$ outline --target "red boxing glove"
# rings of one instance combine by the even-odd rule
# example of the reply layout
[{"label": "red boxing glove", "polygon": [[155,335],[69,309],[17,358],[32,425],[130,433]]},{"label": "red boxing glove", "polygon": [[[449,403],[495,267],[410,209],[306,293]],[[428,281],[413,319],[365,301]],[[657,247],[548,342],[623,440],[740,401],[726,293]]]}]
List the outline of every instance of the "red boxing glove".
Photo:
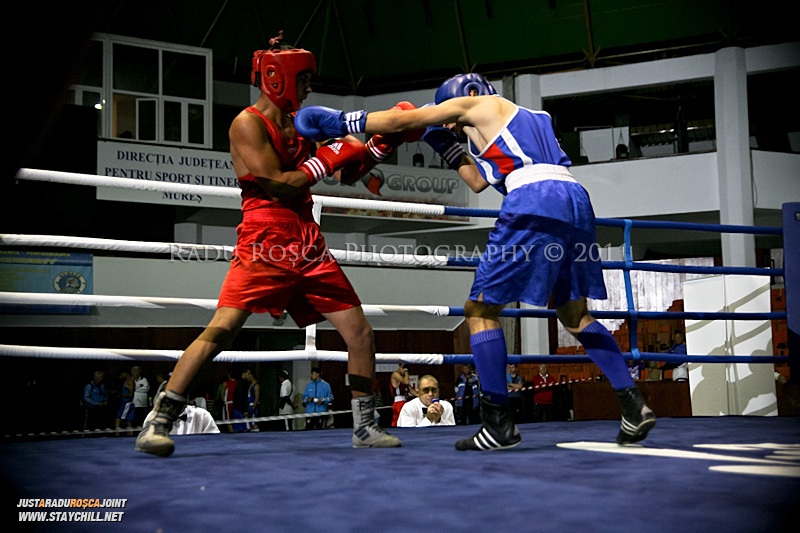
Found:
[{"label": "red boxing glove", "polygon": [[[421,128],[421,129],[405,131],[398,134],[402,140],[402,142],[415,142],[419,140],[425,132],[425,128]],[[412,110],[417,108],[411,103],[406,101],[401,101],[395,105],[392,109]]]},{"label": "red boxing glove", "polygon": [[363,158],[366,148],[362,143],[353,143],[342,141],[337,141],[328,145],[319,148],[314,157],[304,162],[298,169],[302,171],[308,176],[309,181],[313,184],[319,181],[325,177],[353,162],[360,162]]},{"label": "red boxing glove", "polygon": [[372,160],[374,160],[375,164],[379,163],[386,159],[403,141],[396,134],[376,134],[370,138],[366,145]]},{"label": "red boxing glove", "polygon": [[342,168],[338,178],[340,182],[347,185],[351,185],[357,182],[379,163],[380,163],[393,152],[396,146],[388,140],[386,135],[374,135],[365,145],[361,144],[362,150],[359,160],[350,162]]},{"label": "red boxing glove", "polygon": [[[377,134],[370,138],[366,145],[370,152],[371,157],[375,160],[376,164],[381,162],[389,156],[394,150],[405,142],[417,142],[425,132],[425,128],[421,129],[390,134]],[[395,105],[392,109],[410,110],[416,108],[411,102],[403,101]]]}]

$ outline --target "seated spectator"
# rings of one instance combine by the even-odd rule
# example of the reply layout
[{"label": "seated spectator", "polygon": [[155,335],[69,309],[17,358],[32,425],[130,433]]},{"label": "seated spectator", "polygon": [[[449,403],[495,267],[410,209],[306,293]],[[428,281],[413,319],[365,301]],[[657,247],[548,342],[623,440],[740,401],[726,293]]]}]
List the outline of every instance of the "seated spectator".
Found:
[{"label": "seated spectator", "polygon": [[641,371],[646,367],[643,361],[626,360],[626,362],[632,379],[637,380],[641,379]]},{"label": "seated spectator", "polygon": [[428,374],[419,379],[418,397],[404,404],[398,419],[397,427],[419,427],[455,425],[455,421],[452,405],[447,401],[439,399],[439,384],[435,377]]},{"label": "seated spectator", "polygon": [[[660,367],[661,370],[664,371],[672,369],[673,371],[672,377],[673,381],[688,381],[688,362],[670,362]],[[680,355],[687,355],[687,349],[683,332],[679,330],[675,330],[673,337],[673,345],[664,353]]]}]

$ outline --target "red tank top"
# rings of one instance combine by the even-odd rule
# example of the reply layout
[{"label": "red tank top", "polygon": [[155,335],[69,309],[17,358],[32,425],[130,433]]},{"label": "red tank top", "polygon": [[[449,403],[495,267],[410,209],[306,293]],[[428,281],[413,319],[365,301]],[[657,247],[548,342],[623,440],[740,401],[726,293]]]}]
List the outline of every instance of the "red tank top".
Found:
[{"label": "red tank top", "polygon": [[[272,145],[279,159],[283,171],[297,170],[300,165],[307,159],[310,149],[310,142],[296,133],[292,138],[286,138],[274,123],[255,108],[251,106],[245,109],[261,119],[265,126]],[[295,210],[299,208],[308,209],[312,203],[310,189],[287,202],[275,201],[270,199],[252,174],[244,176],[238,176],[239,183],[242,190],[242,211],[247,211],[269,207],[283,207]]]},{"label": "red tank top", "polygon": [[397,397],[399,396],[408,397],[409,388],[407,384],[401,383],[396,387],[391,387],[391,382],[390,385],[392,396]]}]

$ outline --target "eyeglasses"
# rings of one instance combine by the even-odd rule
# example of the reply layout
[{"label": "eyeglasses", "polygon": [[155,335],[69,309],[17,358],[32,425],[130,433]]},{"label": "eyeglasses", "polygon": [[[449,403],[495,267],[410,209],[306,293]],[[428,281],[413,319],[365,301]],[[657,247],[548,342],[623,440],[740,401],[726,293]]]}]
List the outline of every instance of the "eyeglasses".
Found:
[{"label": "eyeglasses", "polygon": [[419,393],[424,394],[435,393],[439,391],[438,387],[427,387],[420,389]]}]

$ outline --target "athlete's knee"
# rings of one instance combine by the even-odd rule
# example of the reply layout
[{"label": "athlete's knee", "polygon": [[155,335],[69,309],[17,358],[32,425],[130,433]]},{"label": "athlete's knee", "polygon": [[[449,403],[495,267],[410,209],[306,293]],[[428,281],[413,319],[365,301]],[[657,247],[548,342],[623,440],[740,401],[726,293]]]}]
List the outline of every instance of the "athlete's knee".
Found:
[{"label": "athlete's knee", "polygon": [[564,327],[571,333],[575,335],[587,325],[594,320],[589,313],[585,300],[579,300],[577,301],[568,301],[557,309],[557,317]]},{"label": "athlete's knee", "polygon": [[223,349],[228,348],[232,343],[238,332],[238,328],[209,326],[201,333],[197,340],[199,340],[215,344]]},{"label": "athlete's knee", "polygon": [[374,332],[371,326],[368,322],[364,321],[364,325],[360,328],[360,337],[364,343],[368,344],[371,348],[374,344]]},{"label": "athlete's knee", "polygon": [[496,320],[499,316],[502,309],[502,306],[489,305],[479,302],[468,300],[465,305],[464,310],[465,317],[468,319],[481,319]]},{"label": "athlete's knee", "polygon": [[368,321],[364,317],[364,319],[356,321],[350,325],[347,332],[344,336],[349,348],[367,348],[371,349],[374,344],[374,333],[372,328]]}]

